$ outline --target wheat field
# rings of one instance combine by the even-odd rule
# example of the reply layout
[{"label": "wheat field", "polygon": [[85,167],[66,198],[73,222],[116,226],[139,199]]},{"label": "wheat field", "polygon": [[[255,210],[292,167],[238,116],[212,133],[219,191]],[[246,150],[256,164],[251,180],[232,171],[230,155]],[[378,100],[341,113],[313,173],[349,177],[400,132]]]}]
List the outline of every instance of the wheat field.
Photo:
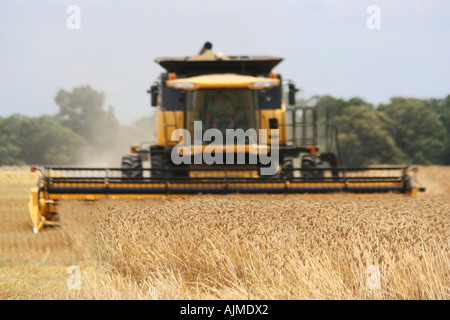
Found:
[{"label": "wheat field", "polygon": [[[186,198],[153,200],[65,201],[61,203],[61,226],[47,228],[37,235],[33,234],[28,220],[27,205],[30,187],[36,183],[37,176],[20,168],[4,168],[0,173],[0,299],[435,299],[450,299],[450,167],[420,167],[419,180],[428,190],[415,197],[400,195],[354,195],[350,194],[279,196],[245,196],[241,195],[213,196],[198,195]],[[76,266],[80,269],[81,289],[68,288],[69,266]]]}]

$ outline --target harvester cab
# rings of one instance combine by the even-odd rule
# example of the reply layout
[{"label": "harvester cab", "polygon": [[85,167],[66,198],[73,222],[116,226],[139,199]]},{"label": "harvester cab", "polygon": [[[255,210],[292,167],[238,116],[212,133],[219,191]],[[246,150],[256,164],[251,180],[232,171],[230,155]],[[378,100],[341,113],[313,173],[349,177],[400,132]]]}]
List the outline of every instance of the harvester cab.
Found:
[{"label": "harvester cab", "polygon": [[33,229],[37,232],[46,225],[58,224],[58,203],[66,199],[145,199],[197,194],[287,194],[341,192],[370,193],[379,192],[414,193],[425,190],[413,184],[408,166],[393,167],[343,168],[340,157],[337,128],[329,125],[328,118],[319,120],[317,108],[296,105],[296,94],[298,90],[292,81],[283,81],[282,77],[272,70],[284,59],[272,56],[227,56],[213,52],[211,43],[206,43],[197,55],[178,58],[158,58],[154,60],[165,70],[150,88],[151,105],[156,108],[156,143],[131,147],[131,153],[123,157],[120,168],[52,167],[46,166],[39,168],[40,176],[38,185],[32,189],[29,208]]}]

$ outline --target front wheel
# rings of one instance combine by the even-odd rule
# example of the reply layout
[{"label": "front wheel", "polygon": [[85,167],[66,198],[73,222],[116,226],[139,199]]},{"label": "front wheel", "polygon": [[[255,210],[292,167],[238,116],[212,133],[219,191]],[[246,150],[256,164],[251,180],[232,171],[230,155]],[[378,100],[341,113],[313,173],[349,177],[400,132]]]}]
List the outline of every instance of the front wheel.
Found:
[{"label": "front wheel", "polygon": [[174,178],[184,178],[189,176],[189,174],[187,166],[183,164],[177,165],[173,164],[170,152],[167,152],[159,150],[154,150],[151,154],[151,169],[152,167],[151,176],[153,178],[163,178],[167,179]]},{"label": "front wheel", "polygon": [[121,166],[122,170],[122,178],[143,178],[143,171],[142,162],[141,158],[137,155],[127,155],[122,158],[122,162]]}]

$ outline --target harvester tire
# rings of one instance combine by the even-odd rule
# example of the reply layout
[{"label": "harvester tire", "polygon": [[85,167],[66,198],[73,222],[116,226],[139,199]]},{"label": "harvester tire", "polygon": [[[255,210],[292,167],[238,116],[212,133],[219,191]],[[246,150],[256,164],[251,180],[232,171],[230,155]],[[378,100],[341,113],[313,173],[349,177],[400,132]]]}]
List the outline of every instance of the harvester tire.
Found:
[{"label": "harvester tire", "polygon": [[324,168],[323,164],[321,163],[320,159],[315,158],[308,156],[303,156],[302,159],[302,168],[306,169],[310,169],[312,170],[306,170],[302,171],[302,177],[307,178],[321,178],[325,175],[323,170],[314,170],[312,169],[318,168]]},{"label": "harvester tire", "polygon": [[[151,177],[156,178],[169,178],[184,177],[188,177],[189,175],[188,171],[187,166],[182,164],[178,165],[173,164],[171,160],[170,153],[158,151],[151,153],[151,167],[152,169],[151,173]],[[160,170],[153,170],[154,169],[162,169]]]},{"label": "harvester tire", "polygon": [[[151,155],[151,169],[152,167],[151,176],[153,178],[157,178],[170,177],[170,171],[166,169],[169,168],[170,163],[168,163],[166,154],[162,152],[152,152]],[[161,170],[153,170],[155,169],[163,169]]]},{"label": "harvester tire", "polygon": [[121,168],[126,170],[122,170],[122,178],[127,178],[132,179],[139,178],[143,178],[143,169],[142,162],[141,158],[137,155],[127,155],[122,158]]}]

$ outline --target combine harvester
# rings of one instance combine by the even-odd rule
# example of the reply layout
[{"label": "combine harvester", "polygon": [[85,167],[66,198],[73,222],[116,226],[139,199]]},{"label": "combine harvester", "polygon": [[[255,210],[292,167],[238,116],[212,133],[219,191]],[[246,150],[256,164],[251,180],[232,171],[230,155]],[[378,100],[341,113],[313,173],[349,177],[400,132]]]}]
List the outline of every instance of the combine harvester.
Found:
[{"label": "combine harvester", "polygon": [[[58,218],[58,202],[67,199],[139,199],[201,194],[287,194],[339,192],[372,193],[392,192],[414,194],[425,189],[414,185],[411,172],[416,170],[407,166],[396,167],[342,168],[336,127],[329,125],[328,117],[319,120],[316,108],[295,106],[295,95],[298,90],[291,81],[287,82],[287,105],[283,98],[283,82],[280,75],[271,71],[283,58],[268,56],[224,56],[213,52],[211,43],[206,43],[199,54],[190,57],[176,58],[159,58],[154,60],[166,70],[149,90],[152,106],[156,108],[157,142],[153,145],[132,146],[130,155],[123,156],[121,168],[100,168],[54,167],[32,168],[41,172],[38,186],[32,189],[29,208],[34,231],[38,232],[43,226],[57,224]],[[319,122],[325,134],[319,137]]]}]

